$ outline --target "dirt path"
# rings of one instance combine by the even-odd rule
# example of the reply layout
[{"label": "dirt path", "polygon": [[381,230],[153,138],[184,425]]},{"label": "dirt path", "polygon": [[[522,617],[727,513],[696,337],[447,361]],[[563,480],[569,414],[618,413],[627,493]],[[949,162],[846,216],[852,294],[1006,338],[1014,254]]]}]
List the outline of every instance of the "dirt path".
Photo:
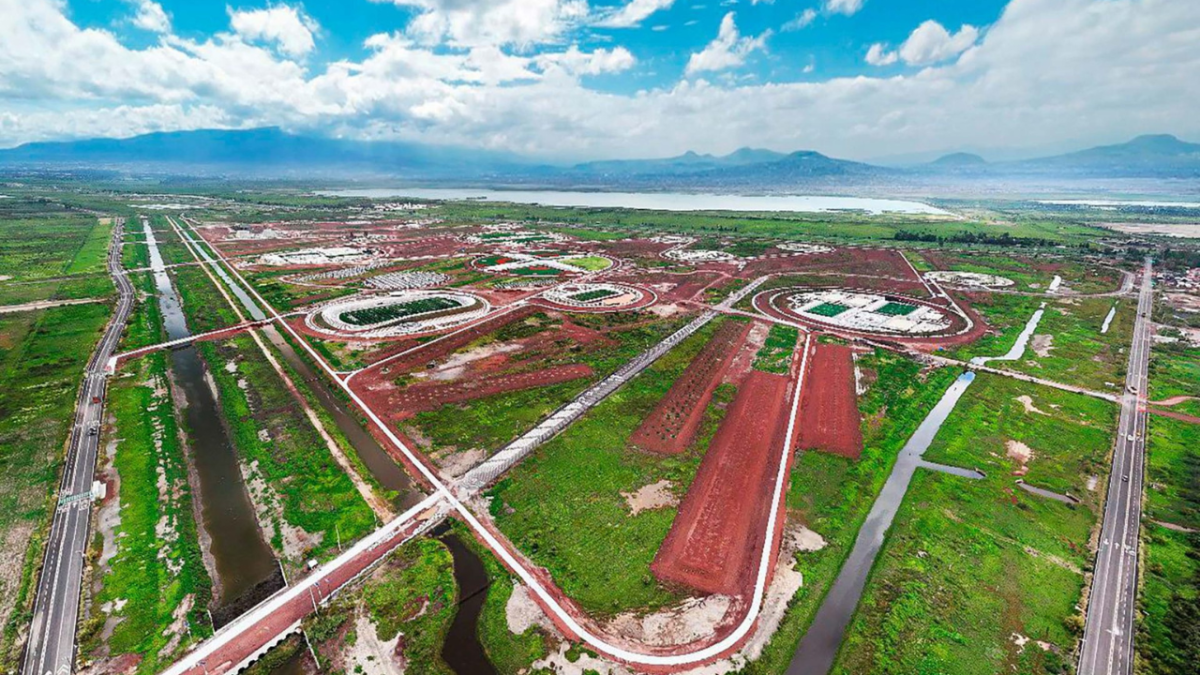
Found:
[{"label": "dirt path", "polygon": [[104,300],[97,298],[86,298],[84,299],[54,300],[38,301],[14,305],[0,306],[0,314],[15,313],[40,310],[45,309],[63,306],[98,303]]},{"label": "dirt path", "polygon": [[1185,395],[1180,395],[1157,401],[1151,401],[1149,405],[1169,407],[1192,400],[1200,400],[1200,397]]}]

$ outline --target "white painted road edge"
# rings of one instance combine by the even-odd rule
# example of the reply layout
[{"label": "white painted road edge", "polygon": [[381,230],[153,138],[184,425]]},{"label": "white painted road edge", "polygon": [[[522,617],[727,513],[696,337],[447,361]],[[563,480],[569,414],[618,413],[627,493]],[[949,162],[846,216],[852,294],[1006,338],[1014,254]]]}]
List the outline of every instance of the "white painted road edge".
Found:
[{"label": "white painted road edge", "polygon": [[[760,611],[772,556],[772,547],[789,452],[788,445],[793,435],[811,339],[806,337],[800,373],[794,392],[785,442],[774,486],[772,507],[770,512],[751,606],[744,619],[732,633],[717,643],[688,654],[664,655],[647,654],[631,651],[608,643],[579,624],[543,586],[539,579],[524,567],[522,561],[513,556],[461,501],[455,497],[442,480],[425,465],[336,373],[306,341],[285,321],[279,322],[316,362],[346,393],[435,489],[434,497],[445,499],[499,558],[522,579],[554,613],[564,625],[592,648],[610,657],[629,663],[658,666],[688,665],[714,658],[735,645],[750,632]],[[219,250],[210,246],[211,250],[254,298],[278,320],[280,314],[259,295],[256,289],[250,286]],[[167,673],[183,672],[171,668]],[[183,220],[190,230],[191,225]]]}]

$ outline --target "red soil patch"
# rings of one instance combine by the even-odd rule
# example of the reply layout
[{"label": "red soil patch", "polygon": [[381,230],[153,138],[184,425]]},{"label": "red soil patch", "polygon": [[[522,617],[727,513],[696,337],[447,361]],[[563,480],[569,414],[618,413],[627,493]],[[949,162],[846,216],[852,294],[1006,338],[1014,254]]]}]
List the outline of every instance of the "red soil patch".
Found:
[{"label": "red soil patch", "polygon": [[591,367],[583,364],[572,364],[517,374],[502,374],[470,379],[452,384],[422,385],[411,385],[393,392],[387,398],[387,405],[394,418],[408,417],[413,413],[437,409],[445,404],[460,403],[501,393],[550,385],[592,376],[594,372]]},{"label": "red soil patch", "polygon": [[1148,408],[1149,412],[1155,415],[1169,418],[1193,424],[1200,424],[1200,417],[1198,417],[1175,411],[1169,411],[1151,407],[1152,408]]},{"label": "red soil patch", "polygon": [[726,322],[714,334],[631,437],[631,443],[645,450],[666,454],[679,454],[690,446],[714,391],[737,351],[737,345],[741,343],[750,328],[749,324]]},{"label": "red soil patch", "polygon": [[899,251],[892,249],[843,247],[825,253],[754,260],[747,264],[744,274],[757,276],[764,273],[793,271],[798,272],[817,272],[826,271],[846,274],[891,277],[902,280],[910,280],[914,279],[912,270]]},{"label": "red soil patch", "polygon": [[818,344],[811,355],[807,383],[802,394],[799,435],[799,447],[808,450],[820,450],[855,459],[861,455],[863,441],[855,385],[852,349],[847,345]]},{"label": "red soil patch", "polygon": [[704,592],[746,596],[752,591],[766,534],[763,525],[772,507],[773,468],[787,425],[789,377],[754,371],[745,380],[717,432],[663,544],[650,568],[659,580],[684,584]]},{"label": "red soil patch", "polygon": [[654,290],[662,301],[669,302],[689,301],[712,283],[728,275],[724,273],[710,270],[702,270],[688,273],[675,273],[653,272],[615,276],[605,279],[618,283],[626,283],[648,287]]}]

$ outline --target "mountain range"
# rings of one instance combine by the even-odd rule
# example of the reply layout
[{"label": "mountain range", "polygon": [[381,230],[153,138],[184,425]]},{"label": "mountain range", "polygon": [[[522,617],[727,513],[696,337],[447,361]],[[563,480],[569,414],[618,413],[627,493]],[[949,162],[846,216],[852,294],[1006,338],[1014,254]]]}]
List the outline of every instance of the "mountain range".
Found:
[{"label": "mountain range", "polygon": [[691,152],[671,158],[593,161],[569,166],[544,164],[508,153],[416,143],[350,140],[291,134],[274,127],[248,130],[207,130],[155,133],[129,138],[32,143],[0,151],[0,168],[115,169],[148,173],[306,178],[404,179],[413,181],[517,184],[600,189],[742,189],[781,190],[792,187],[874,182],[915,182],[996,178],[1036,180],[1054,178],[1200,178],[1200,146],[1169,135],[1144,135],[1122,144],[1095,147],[1071,153],[1023,161],[989,162],[976,154],[954,153],[928,163],[903,167],[886,167],[834,158],[810,150],[785,153],[747,147],[721,157]]}]

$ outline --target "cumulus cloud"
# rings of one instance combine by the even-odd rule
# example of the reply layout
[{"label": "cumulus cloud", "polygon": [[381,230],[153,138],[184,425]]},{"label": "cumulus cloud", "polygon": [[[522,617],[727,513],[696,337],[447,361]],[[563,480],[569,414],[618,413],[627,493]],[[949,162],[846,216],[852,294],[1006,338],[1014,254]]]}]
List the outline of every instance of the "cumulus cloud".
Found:
[{"label": "cumulus cloud", "polygon": [[[0,141],[0,145],[69,136],[128,135],[155,130],[273,125],[353,137],[469,145],[565,159],[672,155],[688,149],[721,153],[743,146],[820,150],[840,157],[866,157],[968,145],[1019,145],[1113,142],[1141,133],[1169,132],[1200,139],[1193,101],[1200,100],[1200,50],[1200,4],[1167,0],[1013,0],[994,24],[965,51],[915,72],[886,77],[862,75],[807,82],[730,85],[691,79],[626,95],[588,88],[586,74],[619,70],[634,57],[620,49],[542,48],[561,56],[527,55],[493,44],[430,48],[405,30],[368,39],[366,56],[314,68],[273,47],[252,43],[231,30],[197,42],[170,35],[145,48],[129,48],[108,30],[77,27],[65,14],[60,0],[0,0]],[[880,49],[900,60],[903,49]]]},{"label": "cumulus cloud", "polygon": [[312,51],[315,46],[314,33],[318,28],[316,22],[293,7],[284,4],[262,9],[241,11],[229,9],[230,25],[235,34],[248,41],[255,41],[259,40],[276,44],[282,53],[294,57],[301,57]]},{"label": "cumulus cloud", "polygon": [[862,9],[865,0],[826,0],[824,7],[826,12],[833,14],[840,14],[848,16],[854,15]]},{"label": "cumulus cloud", "polygon": [[817,11],[812,8],[807,8],[798,14],[792,19],[782,25],[781,30],[785,32],[800,30],[807,27],[813,23],[818,15]]},{"label": "cumulus cloud", "polygon": [[674,4],[674,0],[630,0],[627,4],[600,17],[595,25],[600,27],[619,28],[626,28],[639,26],[642,21],[658,11],[669,8]]},{"label": "cumulus cloud", "polygon": [[436,44],[445,41],[455,46],[508,45],[523,47],[556,41],[570,28],[583,21],[590,14],[586,0],[372,0],[378,2],[390,2],[398,6],[415,9],[420,11],[407,27],[407,33],[424,44]]},{"label": "cumulus cloud", "polygon": [[627,70],[635,65],[636,60],[632,53],[622,46],[611,49],[600,49],[590,52],[583,52],[573,45],[566,52],[543,54],[534,58],[534,63],[544,70],[559,68],[570,75],[597,75],[605,73],[614,73]]},{"label": "cumulus cloud", "polygon": [[897,62],[899,58],[898,52],[892,51],[888,51],[885,43],[875,43],[870,46],[864,60],[869,64],[875,66],[884,66],[893,64]]},{"label": "cumulus cloud", "polygon": [[135,4],[136,12],[132,20],[133,25],[144,30],[159,33],[167,33],[171,30],[170,18],[159,3],[149,0],[138,0]]},{"label": "cumulus cloud", "polygon": [[765,49],[767,40],[771,34],[769,30],[756,37],[741,36],[735,23],[734,12],[729,12],[724,17],[720,25],[718,36],[701,51],[691,55],[686,67],[686,74],[691,75],[699,72],[724,70],[742,65],[751,53]]},{"label": "cumulus cloud", "polygon": [[939,63],[955,57],[975,45],[979,36],[978,29],[970,25],[963,25],[957,33],[951,34],[937,21],[927,20],[914,30],[897,51],[886,51],[886,45],[880,43],[872,44],[866,56],[867,63],[878,66],[889,65],[901,60],[908,65],[921,66]]}]

